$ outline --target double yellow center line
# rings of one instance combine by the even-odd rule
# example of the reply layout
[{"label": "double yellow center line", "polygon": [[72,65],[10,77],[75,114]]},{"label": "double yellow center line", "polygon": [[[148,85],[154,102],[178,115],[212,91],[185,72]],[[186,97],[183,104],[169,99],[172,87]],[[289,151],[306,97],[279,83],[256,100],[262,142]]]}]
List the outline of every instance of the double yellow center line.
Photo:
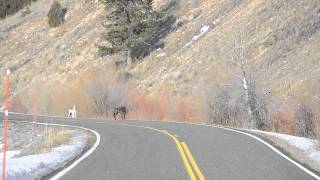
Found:
[{"label": "double yellow center line", "polygon": [[176,144],[178,150],[180,154],[186,169],[189,175],[191,180],[197,180],[197,178],[200,180],[205,180],[205,178],[197,164],[192,155],[186,143],[184,142],[180,142],[178,139],[178,138],[171,134],[166,131],[157,129],[150,127],[144,127],[144,128],[156,131],[166,135],[170,137]]},{"label": "double yellow center line", "polygon": [[122,123],[118,125],[140,128],[142,128],[152,130],[166,135],[170,137],[175,143],[179,153],[180,153],[182,160],[189,175],[190,179],[191,180],[205,180],[205,178],[197,164],[192,155],[186,143],[184,142],[180,142],[177,137],[169,133],[165,130],[162,130],[146,126],[139,126],[137,125],[123,124]]}]

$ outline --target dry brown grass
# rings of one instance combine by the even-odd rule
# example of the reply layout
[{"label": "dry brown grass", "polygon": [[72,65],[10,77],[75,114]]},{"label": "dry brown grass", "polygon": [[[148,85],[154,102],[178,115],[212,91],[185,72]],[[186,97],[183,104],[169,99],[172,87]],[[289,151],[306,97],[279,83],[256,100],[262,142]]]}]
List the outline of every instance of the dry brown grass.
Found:
[{"label": "dry brown grass", "polygon": [[67,143],[70,140],[71,136],[71,132],[72,131],[63,129],[64,130],[57,130],[59,131],[52,130],[47,133],[47,142],[45,146],[42,150],[47,151],[55,147],[58,147],[59,145]]},{"label": "dry brown grass", "polygon": [[72,130],[63,128],[61,128],[57,129],[49,127],[45,130],[44,134],[44,138],[43,143],[42,143],[37,146],[30,145],[25,147],[28,149],[30,149],[32,154],[40,154],[49,152],[53,148],[59,147],[60,146],[69,142],[72,135]]},{"label": "dry brown grass", "polygon": [[[53,29],[49,29],[46,15],[53,0],[39,1],[32,4],[31,8],[31,14],[23,18],[18,14],[0,22],[0,46],[1,64],[0,71],[4,72],[6,68],[11,68],[12,72],[12,81],[15,93],[22,91],[27,87],[34,86],[38,83],[42,85],[54,82],[58,84],[66,82],[67,78],[80,74],[86,70],[86,68],[94,66],[99,63],[104,64],[103,59],[96,56],[95,42],[100,38],[100,31],[104,29],[101,25],[103,13],[103,6],[93,1],[82,0],[75,2],[64,0],[58,1],[68,8],[65,23],[58,28]],[[3,92],[3,81],[0,81],[0,91]],[[34,88],[38,91],[42,89]]]}]

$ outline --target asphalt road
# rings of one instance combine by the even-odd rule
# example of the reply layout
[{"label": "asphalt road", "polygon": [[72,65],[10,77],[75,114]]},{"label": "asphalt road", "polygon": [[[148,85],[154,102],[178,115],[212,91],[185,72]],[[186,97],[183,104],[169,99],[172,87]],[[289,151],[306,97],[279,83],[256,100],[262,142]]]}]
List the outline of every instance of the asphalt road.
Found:
[{"label": "asphalt road", "polygon": [[[97,179],[120,180],[177,180],[190,179],[190,171],[187,166],[191,167],[191,174],[193,173],[197,179],[201,179],[201,174],[208,180],[314,180],[311,176],[273,151],[263,144],[250,137],[234,132],[218,128],[166,122],[119,121],[95,120],[69,120],[58,118],[46,118],[42,117],[37,119],[41,122],[64,124],[79,126],[91,129],[99,133],[101,137],[101,142],[94,152],[61,178],[64,180],[93,180]],[[11,115],[10,119],[31,121],[31,117],[15,115]],[[185,142],[190,153],[188,154],[182,142]],[[187,164],[183,159],[183,153],[187,159]]]}]

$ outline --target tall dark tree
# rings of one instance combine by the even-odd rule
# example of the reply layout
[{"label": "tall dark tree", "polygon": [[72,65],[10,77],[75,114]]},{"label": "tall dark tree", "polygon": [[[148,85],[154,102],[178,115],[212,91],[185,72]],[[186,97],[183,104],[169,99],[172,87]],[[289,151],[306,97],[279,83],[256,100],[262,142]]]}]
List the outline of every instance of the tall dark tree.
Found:
[{"label": "tall dark tree", "polygon": [[99,50],[102,55],[112,54],[122,52],[126,52],[128,56],[127,57],[127,63],[131,63],[134,57],[132,50],[142,44],[148,44],[150,39],[154,36],[164,18],[162,14],[153,10],[152,4],[153,0],[103,0],[104,5],[105,4],[107,13],[106,17],[108,25],[105,26],[106,31],[103,38],[111,44],[111,46],[100,45]]},{"label": "tall dark tree", "polygon": [[61,4],[57,1],[55,0],[51,6],[51,7],[47,15],[48,17],[48,22],[50,27],[57,27],[63,23],[64,22],[64,18],[67,11],[67,9],[66,8],[62,8]]}]

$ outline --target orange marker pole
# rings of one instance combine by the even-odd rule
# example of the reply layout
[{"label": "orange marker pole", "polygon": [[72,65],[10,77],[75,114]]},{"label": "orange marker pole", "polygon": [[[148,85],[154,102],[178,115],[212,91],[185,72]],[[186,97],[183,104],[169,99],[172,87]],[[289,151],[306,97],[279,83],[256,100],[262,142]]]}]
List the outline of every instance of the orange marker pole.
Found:
[{"label": "orange marker pole", "polygon": [[4,130],[4,139],[3,152],[4,150],[3,157],[3,167],[2,176],[2,180],[5,180],[6,174],[6,156],[7,146],[8,126],[9,104],[10,86],[10,71],[8,68],[6,76],[6,91],[5,108],[5,113]]}]

